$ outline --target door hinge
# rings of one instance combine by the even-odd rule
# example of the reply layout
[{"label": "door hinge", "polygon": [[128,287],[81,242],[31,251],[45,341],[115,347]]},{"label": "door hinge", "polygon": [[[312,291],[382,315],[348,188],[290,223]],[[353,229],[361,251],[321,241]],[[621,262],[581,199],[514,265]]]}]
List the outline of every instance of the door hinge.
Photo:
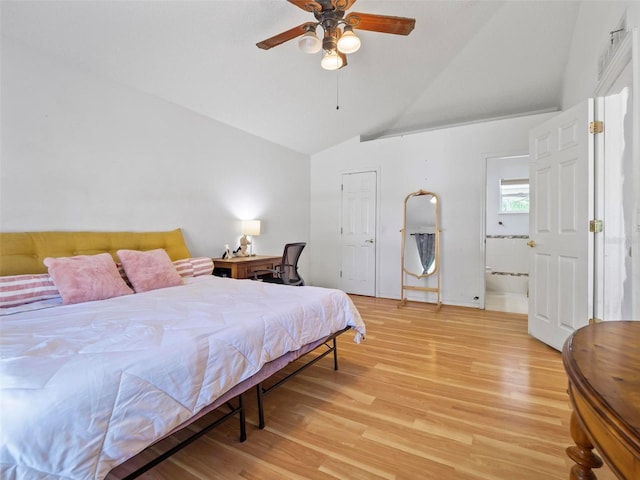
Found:
[{"label": "door hinge", "polygon": [[603,231],[603,221],[601,220],[594,220],[596,219],[589,221],[589,232],[594,233],[599,233]]},{"label": "door hinge", "polygon": [[603,132],[604,130],[604,122],[602,121],[591,121],[589,125],[589,132],[592,134],[598,134]]},{"label": "door hinge", "polygon": [[342,277],[342,273],[341,269],[339,273],[340,277],[341,279]]}]

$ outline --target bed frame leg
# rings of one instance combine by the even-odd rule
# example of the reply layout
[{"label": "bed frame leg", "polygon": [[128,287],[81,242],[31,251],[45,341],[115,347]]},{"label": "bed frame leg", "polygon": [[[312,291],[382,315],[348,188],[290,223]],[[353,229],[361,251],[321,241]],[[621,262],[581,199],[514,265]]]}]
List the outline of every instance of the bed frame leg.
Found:
[{"label": "bed frame leg", "polygon": [[262,383],[258,383],[256,386],[257,398],[258,409],[259,423],[259,429],[264,429],[265,427],[264,413],[263,398],[263,394]]},{"label": "bed frame leg", "polygon": [[333,339],[333,344],[334,364],[334,370],[338,371],[338,357],[337,344],[337,340],[335,336]]},{"label": "bed frame leg", "polygon": [[246,431],[246,425],[245,412],[243,398],[243,393],[238,396],[239,407],[238,405],[239,412],[240,430],[240,442],[244,442],[247,438]]}]

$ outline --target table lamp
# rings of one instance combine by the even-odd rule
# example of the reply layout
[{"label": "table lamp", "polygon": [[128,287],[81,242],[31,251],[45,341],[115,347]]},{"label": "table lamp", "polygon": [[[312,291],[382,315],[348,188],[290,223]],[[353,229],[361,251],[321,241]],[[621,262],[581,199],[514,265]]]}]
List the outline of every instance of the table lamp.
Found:
[{"label": "table lamp", "polygon": [[[260,220],[242,220],[242,233],[245,238],[245,240],[247,236],[260,236]],[[253,256],[253,241],[249,240],[250,250],[250,256]]]}]

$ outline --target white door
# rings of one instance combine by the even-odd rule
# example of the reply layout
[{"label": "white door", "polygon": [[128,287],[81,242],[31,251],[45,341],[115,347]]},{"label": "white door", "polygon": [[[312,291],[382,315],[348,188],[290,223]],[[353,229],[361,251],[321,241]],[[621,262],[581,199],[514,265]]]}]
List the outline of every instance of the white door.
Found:
[{"label": "white door", "polygon": [[530,132],[530,247],[530,289],[528,327],[531,335],[560,351],[566,339],[576,329],[587,324],[592,312],[593,270],[593,235],[589,233],[589,222],[593,217],[593,193],[594,189],[593,168],[594,160],[593,139],[589,132],[589,123],[593,118],[593,99],[589,99],[547,121]]},{"label": "white door", "polygon": [[369,171],[342,175],[341,267],[341,289],[348,293],[370,296],[375,296],[376,259],[376,219],[377,175],[375,171]]}]

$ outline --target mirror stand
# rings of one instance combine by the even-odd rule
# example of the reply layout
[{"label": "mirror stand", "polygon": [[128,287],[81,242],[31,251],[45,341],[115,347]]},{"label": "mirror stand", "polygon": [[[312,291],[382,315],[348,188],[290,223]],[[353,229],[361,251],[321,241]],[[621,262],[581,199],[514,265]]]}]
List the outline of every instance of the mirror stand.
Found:
[{"label": "mirror stand", "polygon": [[[432,293],[436,293],[436,312],[441,308],[440,285],[440,263],[439,253],[440,238],[439,209],[440,201],[436,194],[423,190],[419,190],[406,196],[404,202],[404,213],[402,233],[401,272],[401,298],[398,308],[407,305],[406,291],[414,291]],[[410,277],[419,279],[435,276],[437,286],[421,286],[409,281]]]}]

